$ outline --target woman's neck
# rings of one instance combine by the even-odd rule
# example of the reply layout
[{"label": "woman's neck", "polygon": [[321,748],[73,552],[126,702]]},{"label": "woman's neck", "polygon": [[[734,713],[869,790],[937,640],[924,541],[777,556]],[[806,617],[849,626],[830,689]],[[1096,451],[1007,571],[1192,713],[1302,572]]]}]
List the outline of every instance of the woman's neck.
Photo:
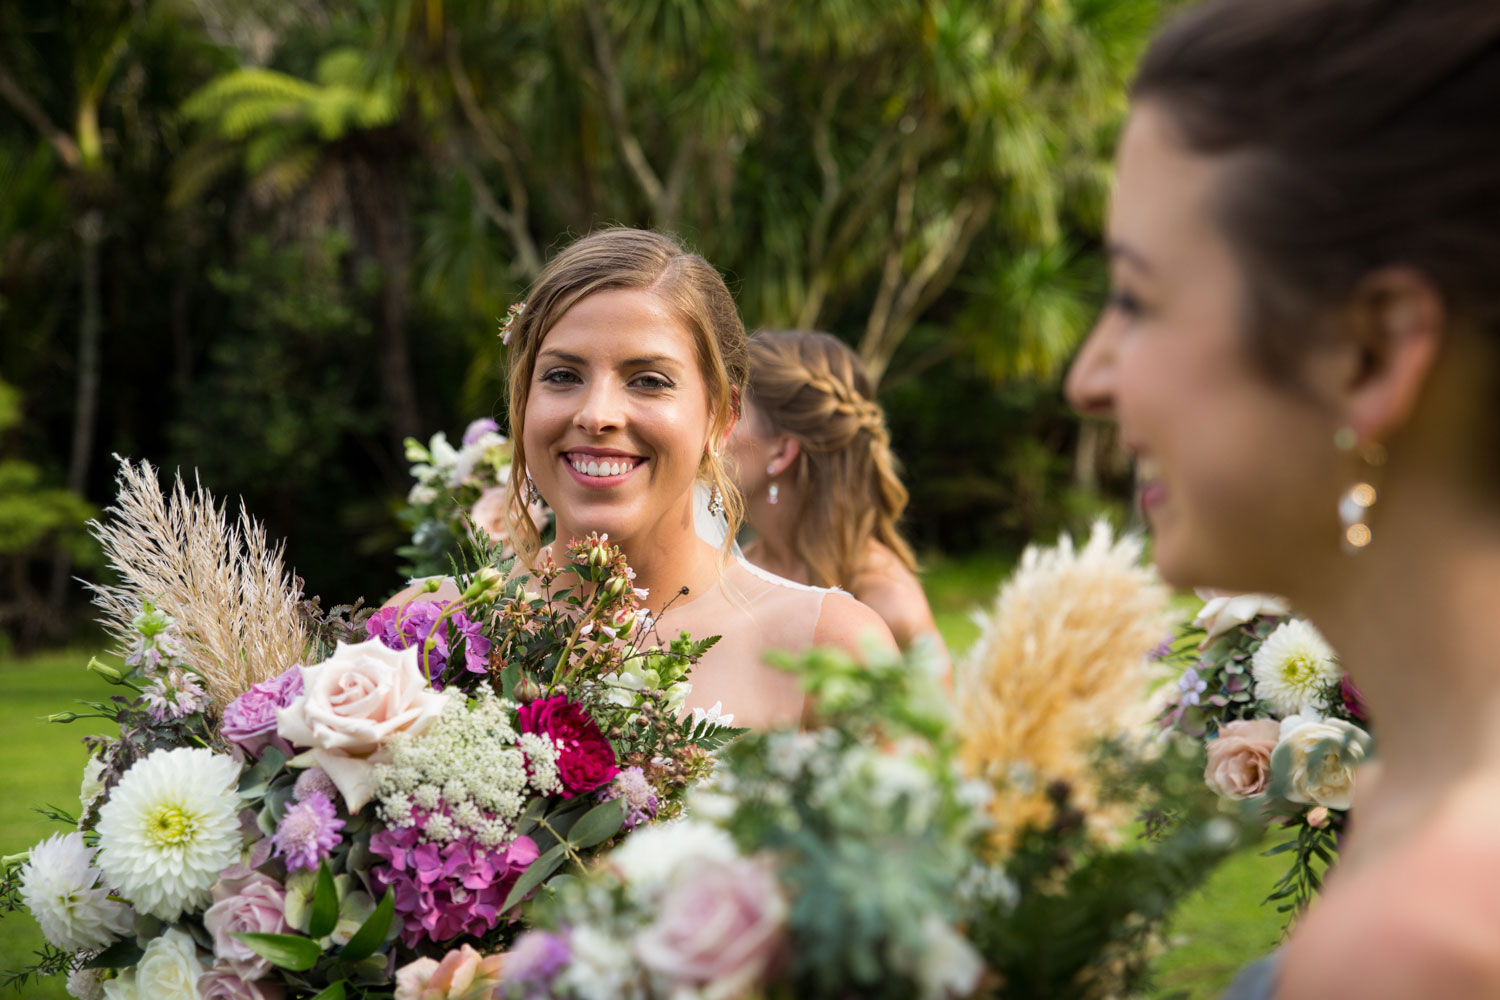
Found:
[{"label": "woman's neck", "polygon": [[756,539],[747,555],[755,564],[772,573],[795,582],[808,583],[811,579],[810,569],[795,544],[799,499],[792,487],[783,487],[778,504],[772,505],[762,499],[752,500],[747,503],[746,519],[756,534]]},{"label": "woman's neck", "polygon": [[1500,765],[1500,529],[1471,507],[1434,496],[1395,495],[1389,490],[1381,498],[1375,543],[1349,560],[1336,584],[1319,587],[1297,605],[1324,631],[1368,703],[1377,743],[1379,778],[1376,800],[1362,806],[1357,828],[1365,854],[1400,839],[1465,778],[1486,767]]},{"label": "woman's neck", "polygon": [[[673,511],[636,537],[630,538],[609,537],[609,542],[620,547],[635,575],[633,587],[648,591],[648,598],[642,602],[652,615],[659,615],[664,606],[674,601],[681,603],[694,600],[717,584],[719,577],[719,552],[697,535],[690,504],[685,512]],[[564,545],[568,539],[585,537],[589,532],[571,528],[559,519],[557,537]],[[554,543],[553,558],[561,567],[567,559],[558,544]]]}]

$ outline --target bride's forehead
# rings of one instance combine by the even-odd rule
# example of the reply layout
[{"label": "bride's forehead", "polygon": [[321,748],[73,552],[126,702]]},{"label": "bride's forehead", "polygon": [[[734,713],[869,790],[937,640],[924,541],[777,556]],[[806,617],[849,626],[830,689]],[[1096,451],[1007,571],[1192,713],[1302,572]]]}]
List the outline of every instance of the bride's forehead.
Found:
[{"label": "bride's forehead", "polygon": [[592,295],[580,301],[560,317],[543,338],[539,353],[566,353],[597,363],[611,363],[646,356],[659,356],[687,363],[695,359],[697,351],[692,333],[660,299],[648,292],[636,290],[611,290]]}]

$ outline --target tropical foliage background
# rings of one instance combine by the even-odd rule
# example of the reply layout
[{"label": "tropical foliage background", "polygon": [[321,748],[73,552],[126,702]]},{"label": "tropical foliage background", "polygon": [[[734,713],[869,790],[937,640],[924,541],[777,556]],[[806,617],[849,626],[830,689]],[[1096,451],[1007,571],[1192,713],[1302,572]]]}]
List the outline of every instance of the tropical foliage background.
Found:
[{"label": "tropical foliage background", "polygon": [[1131,65],[1165,4],[1161,0],[12,0],[0,9],[0,629],[25,645],[62,639],[85,610],[71,575],[95,567],[79,520],[110,494],[113,451],[195,469],[217,494],[241,498],[286,544],[310,591],[339,599],[391,589],[401,528],[394,515],[408,484],[400,441],[503,412],[497,322],[555,248],[602,223],[649,225],[676,231],[727,274],[749,326],[823,327],[853,343],[876,373],[913,494],[909,530],[927,551],[1012,550],[1096,513],[1122,477],[1106,430],[1076,422],[1060,401],[1057,376],[1103,295],[1098,243],[1110,158]]}]

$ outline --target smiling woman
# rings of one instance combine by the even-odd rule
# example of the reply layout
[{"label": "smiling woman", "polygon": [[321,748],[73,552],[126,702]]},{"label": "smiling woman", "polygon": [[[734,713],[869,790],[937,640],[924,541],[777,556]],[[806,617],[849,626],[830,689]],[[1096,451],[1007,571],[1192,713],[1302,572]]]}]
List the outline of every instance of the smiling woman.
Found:
[{"label": "smiling woman", "polygon": [[[721,451],[736,420],[747,374],[746,337],[728,289],[711,264],[659,233],[619,228],[600,231],[569,246],[545,267],[510,332],[510,414],[517,472],[510,480],[509,518],[522,560],[530,566],[547,557],[525,508],[533,490],[555,511],[559,540],[603,532],[626,552],[660,635],[722,636],[694,671],[692,704],[706,708],[719,701],[740,725],[761,726],[797,722],[804,702],[796,679],[763,663],[766,652],[832,645],[857,653],[866,637],[887,648],[894,643],[880,616],[843,593],[793,583],[755,569],[731,551],[743,504],[724,468]],[[707,488],[728,522],[724,545],[717,550],[698,535],[694,517],[700,488]]]}]

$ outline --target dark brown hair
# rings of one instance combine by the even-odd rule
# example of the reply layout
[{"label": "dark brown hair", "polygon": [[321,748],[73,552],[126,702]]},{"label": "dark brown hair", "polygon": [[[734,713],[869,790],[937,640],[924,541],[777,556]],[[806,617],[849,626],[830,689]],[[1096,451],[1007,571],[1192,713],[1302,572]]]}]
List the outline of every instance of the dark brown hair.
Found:
[{"label": "dark brown hair", "polygon": [[1133,100],[1164,109],[1188,149],[1224,162],[1211,210],[1249,274],[1252,350],[1269,373],[1284,377],[1309,336],[1352,295],[1361,279],[1383,266],[1408,266],[1425,274],[1438,288],[1449,313],[1488,333],[1500,332],[1500,0],[1211,0],[1180,15],[1152,41],[1133,86]]},{"label": "dark brown hair", "polygon": [[[745,331],[730,293],[719,273],[703,257],[689,252],[672,237],[652,231],[619,227],[599,230],[571,244],[546,264],[533,285],[523,310],[512,325],[508,355],[509,413],[515,473],[509,479],[507,515],[512,536],[524,561],[532,559],[539,545],[538,531],[527,512],[523,488],[526,463],[523,434],[525,412],[538,353],[547,333],[570,308],[592,293],[613,289],[646,289],[663,301],[694,337],[701,370],[706,382],[711,413],[710,442],[721,442],[732,425],[748,375]],[[718,487],[729,522],[726,552],[743,518],[743,503],[715,447],[708,448],[700,465],[699,479]]]},{"label": "dark brown hair", "polygon": [[758,332],[750,341],[750,397],[776,433],[790,434],[802,445],[793,475],[800,488],[794,544],[816,585],[851,587],[873,537],[886,544],[909,569],[917,568],[912,550],[895,525],[907,505],[908,493],[899,480],[882,410],[874,401],[871,379],[855,353],[831,334],[805,331]]}]

